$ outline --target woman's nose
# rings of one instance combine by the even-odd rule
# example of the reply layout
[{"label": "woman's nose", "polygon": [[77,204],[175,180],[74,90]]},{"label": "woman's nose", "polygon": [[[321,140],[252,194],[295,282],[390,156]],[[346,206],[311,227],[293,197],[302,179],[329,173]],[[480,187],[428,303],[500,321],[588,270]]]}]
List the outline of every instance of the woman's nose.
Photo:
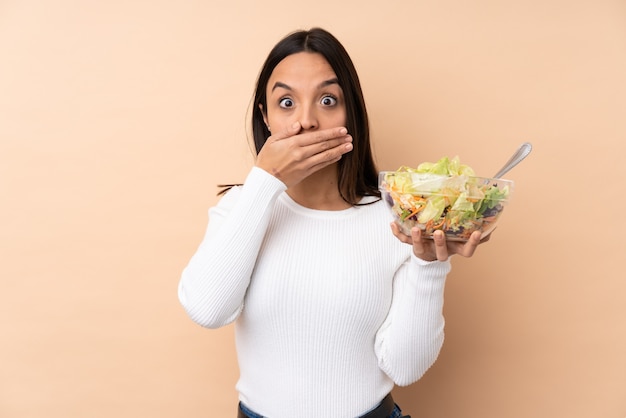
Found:
[{"label": "woman's nose", "polygon": [[314,106],[306,106],[308,107],[303,107],[301,112],[299,116],[299,121],[301,125],[303,130],[309,130],[316,129],[319,125],[319,124],[315,110]]}]

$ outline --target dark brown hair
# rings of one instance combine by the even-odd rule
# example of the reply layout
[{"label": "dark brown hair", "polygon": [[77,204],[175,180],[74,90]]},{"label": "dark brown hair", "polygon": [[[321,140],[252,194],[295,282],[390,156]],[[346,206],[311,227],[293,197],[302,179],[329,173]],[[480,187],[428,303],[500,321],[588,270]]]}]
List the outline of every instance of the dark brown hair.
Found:
[{"label": "dark brown hair", "polygon": [[252,131],[255,148],[257,155],[270,135],[265,123],[261,109],[267,109],[266,89],[269,79],[275,67],[288,56],[301,52],[319,53],[327,60],[337,77],[339,85],[343,91],[346,107],[346,128],[353,138],[353,149],[350,153],[344,154],[338,164],[338,183],[339,191],[343,199],[352,205],[357,205],[362,196],[380,196],[377,186],[377,170],[372,156],[368,117],[360,82],[352,60],[343,46],[332,34],[322,28],[313,28],[294,32],[279,41],[270,52],[258,76],[252,107]]}]

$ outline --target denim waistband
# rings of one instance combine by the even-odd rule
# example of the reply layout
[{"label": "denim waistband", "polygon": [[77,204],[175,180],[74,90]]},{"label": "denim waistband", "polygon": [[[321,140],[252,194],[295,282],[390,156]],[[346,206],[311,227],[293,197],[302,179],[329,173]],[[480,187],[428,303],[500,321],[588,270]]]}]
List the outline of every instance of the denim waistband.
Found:
[{"label": "denim waistband", "polygon": [[[380,404],[371,411],[356,418],[401,418],[402,414],[400,409],[397,404],[394,403],[390,393]],[[238,411],[238,418],[269,418],[255,412],[240,401]]]}]

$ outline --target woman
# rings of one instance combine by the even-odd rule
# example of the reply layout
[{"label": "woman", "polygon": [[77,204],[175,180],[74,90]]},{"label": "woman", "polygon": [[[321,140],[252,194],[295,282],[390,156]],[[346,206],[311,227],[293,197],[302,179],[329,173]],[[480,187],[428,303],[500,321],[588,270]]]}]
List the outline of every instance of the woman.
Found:
[{"label": "woman", "polygon": [[407,385],[417,381],[436,360],[443,341],[443,291],[451,254],[471,256],[480,242],[480,233],[475,233],[467,243],[446,242],[442,233],[432,240],[422,239],[417,228],[409,236],[402,234],[393,222],[388,226],[391,217],[377,190],[377,174],[370,148],[368,119],[357,73],[344,47],[329,33],[319,28],[292,33],[274,46],[261,70],[256,87],[252,124],[257,158],[243,185],[232,187],[210,211],[206,236],[183,272],[179,286],[179,299],[191,318],[204,327],[217,328],[235,321],[240,378],[237,384],[240,399],[239,416],[281,418],[306,417],[401,417],[401,412],[389,395],[395,384]]}]

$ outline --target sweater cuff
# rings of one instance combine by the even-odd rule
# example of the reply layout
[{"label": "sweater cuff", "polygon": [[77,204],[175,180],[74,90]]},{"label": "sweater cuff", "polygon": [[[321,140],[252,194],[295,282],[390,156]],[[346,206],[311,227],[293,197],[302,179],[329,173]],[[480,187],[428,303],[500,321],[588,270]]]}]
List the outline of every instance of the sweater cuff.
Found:
[{"label": "sweater cuff", "polygon": [[451,267],[450,258],[445,261],[441,261],[437,260],[429,261],[424,260],[418,257],[411,251],[411,258],[413,262],[420,266],[427,266],[434,269],[445,271],[446,273],[450,271]]},{"label": "sweater cuff", "polygon": [[256,166],[253,166],[248,175],[244,183],[243,187],[249,187],[253,189],[262,191],[262,194],[266,193],[273,194],[277,192],[282,192],[287,189],[286,185],[280,180],[266,171]]}]

